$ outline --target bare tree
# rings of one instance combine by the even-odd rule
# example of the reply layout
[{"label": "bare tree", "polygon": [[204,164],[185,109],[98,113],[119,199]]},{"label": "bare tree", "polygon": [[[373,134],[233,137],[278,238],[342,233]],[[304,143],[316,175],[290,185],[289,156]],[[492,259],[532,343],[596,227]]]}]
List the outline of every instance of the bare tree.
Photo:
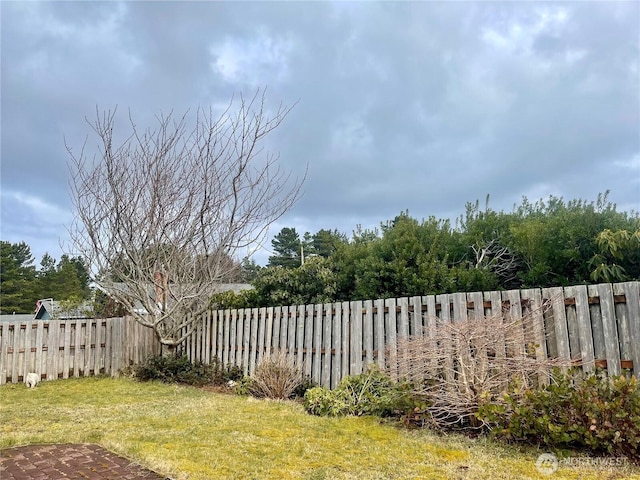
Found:
[{"label": "bare tree", "polygon": [[214,115],[213,109],[198,109],[192,120],[189,111],[178,119],[172,114],[158,116],[156,127],[140,131],[129,113],[130,136],[117,145],[114,133],[116,111],[96,111],[95,122],[87,121],[99,138],[100,154],[90,158],[85,154],[86,142],[79,154],[74,154],[69,145],[72,199],[75,209],[75,219],[69,229],[71,239],[77,251],[87,259],[99,285],[126,308],[142,324],[153,328],[159,340],[171,352],[189,335],[194,319],[207,308],[208,300],[236,262],[228,261],[240,252],[263,240],[268,226],[290,209],[300,195],[303,179],[293,179],[278,166],[279,156],[265,151],[263,145],[265,137],[283,122],[292,108],[282,106],[270,116],[266,111],[264,92],[258,91],[251,99],[232,100],[220,115]]}]

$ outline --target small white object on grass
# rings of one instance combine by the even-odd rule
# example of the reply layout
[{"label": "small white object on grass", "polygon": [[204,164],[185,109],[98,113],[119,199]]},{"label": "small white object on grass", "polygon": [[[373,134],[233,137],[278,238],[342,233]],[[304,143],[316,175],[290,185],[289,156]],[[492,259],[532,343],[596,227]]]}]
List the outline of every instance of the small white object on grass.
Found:
[{"label": "small white object on grass", "polygon": [[32,372],[27,374],[24,381],[28,388],[34,388],[40,381],[40,375]]}]

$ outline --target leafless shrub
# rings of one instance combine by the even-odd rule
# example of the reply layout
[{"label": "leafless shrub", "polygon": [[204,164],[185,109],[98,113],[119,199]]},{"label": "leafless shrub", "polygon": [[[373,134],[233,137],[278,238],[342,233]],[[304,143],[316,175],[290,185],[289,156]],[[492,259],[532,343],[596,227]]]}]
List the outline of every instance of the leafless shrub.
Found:
[{"label": "leafless shrub", "polygon": [[544,353],[540,344],[540,331],[534,329],[530,313],[521,318],[513,318],[503,315],[477,317],[458,322],[445,322],[435,318],[435,327],[421,334],[398,339],[397,343],[387,347],[397,353],[386,357],[397,359],[393,364],[387,365],[393,375],[406,377],[415,383],[415,394],[424,398],[428,406],[423,420],[437,427],[482,428],[475,415],[481,402],[495,399],[511,385],[523,390],[550,381],[552,367],[566,367],[571,365],[571,360],[551,359]]},{"label": "leafless shrub", "polygon": [[278,351],[265,358],[257,367],[249,387],[250,393],[255,396],[276,399],[287,399],[291,397],[296,389],[302,382],[302,373],[300,369],[294,365],[293,360],[283,352]]}]

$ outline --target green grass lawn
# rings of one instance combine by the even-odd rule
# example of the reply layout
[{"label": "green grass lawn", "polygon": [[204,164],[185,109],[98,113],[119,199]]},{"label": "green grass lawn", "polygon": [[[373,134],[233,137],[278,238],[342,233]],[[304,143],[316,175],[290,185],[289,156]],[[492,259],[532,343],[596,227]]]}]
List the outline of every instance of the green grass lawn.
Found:
[{"label": "green grass lawn", "polygon": [[426,430],[408,430],[370,418],[321,418],[307,415],[298,403],[267,401],[209,392],[195,388],[151,383],[139,383],[129,379],[86,378],[44,382],[31,391],[22,384],[0,386],[0,448],[41,443],[96,443],[173,479],[214,479],[218,478],[293,479],[514,479],[605,479],[640,478],[640,469],[634,468],[562,467],[550,477],[539,473],[534,465],[538,455],[547,450],[519,449],[480,439],[469,439],[458,435],[438,436]]}]

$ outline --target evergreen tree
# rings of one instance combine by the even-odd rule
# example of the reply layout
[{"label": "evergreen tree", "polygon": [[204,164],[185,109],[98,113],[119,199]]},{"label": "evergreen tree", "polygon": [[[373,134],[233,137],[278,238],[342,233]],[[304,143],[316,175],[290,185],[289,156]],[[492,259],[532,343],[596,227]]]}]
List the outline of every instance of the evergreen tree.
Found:
[{"label": "evergreen tree", "polygon": [[281,266],[285,268],[293,268],[301,266],[301,243],[299,235],[294,228],[285,227],[275,236],[271,243],[275,255],[269,257],[268,266]]},{"label": "evergreen tree", "polygon": [[37,299],[35,266],[32,265],[34,259],[29,246],[24,242],[13,244],[6,241],[0,241],[0,312],[4,314],[19,313],[33,313]]},{"label": "evergreen tree", "polygon": [[67,255],[63,255],[58,265],[56,273],[56,281],[51,290],[51,296],[56,300],[79,300],[85,297],[85,293],[83,290],[83,286],[78,274],[76,266]]},{"label": "evergreen tree", "polygon": [[242,281],[249,283],[256,279],[262,267],[256,263],[256,261],[252,259],[245,258],[242,263]]},{"label": "evergreen tree", "polygon": [[322,257],[327,258],[336,252],[340,244],[343,244],[347,242],[346,235],[340,233],[336,230],[330,231],[332,230],[321,229],[310,238],[310,254],[316,255]]}]

